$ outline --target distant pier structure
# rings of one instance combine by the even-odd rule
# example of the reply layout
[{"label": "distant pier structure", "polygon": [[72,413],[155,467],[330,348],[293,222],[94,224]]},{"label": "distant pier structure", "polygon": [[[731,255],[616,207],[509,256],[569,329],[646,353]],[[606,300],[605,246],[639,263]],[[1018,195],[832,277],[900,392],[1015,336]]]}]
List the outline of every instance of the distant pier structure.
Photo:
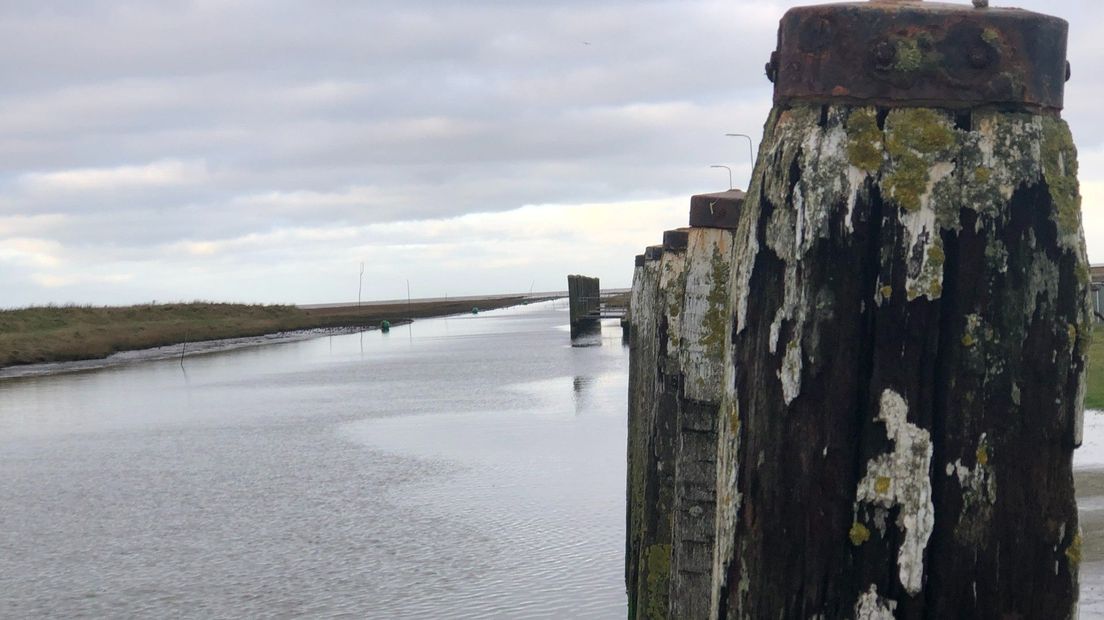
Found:
[{"label": "distant pier structure", "polygon": [[579,275],[568,275],[568,282],[570,327],[572,337],[599,329],[601,316],[600,282],[598,278]]}]

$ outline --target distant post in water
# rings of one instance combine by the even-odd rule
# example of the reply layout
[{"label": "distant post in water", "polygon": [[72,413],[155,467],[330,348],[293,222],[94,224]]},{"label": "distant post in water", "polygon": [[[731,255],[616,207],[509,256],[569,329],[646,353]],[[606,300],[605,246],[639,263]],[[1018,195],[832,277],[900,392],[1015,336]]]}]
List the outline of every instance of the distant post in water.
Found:
[{"label": "distant post in water", "polygon": [[584,333],[592,331],[600,326],[601,302],[600,284],[599,279],[580,275],[569,275],[568,280],[570,329],[572,338]]}]

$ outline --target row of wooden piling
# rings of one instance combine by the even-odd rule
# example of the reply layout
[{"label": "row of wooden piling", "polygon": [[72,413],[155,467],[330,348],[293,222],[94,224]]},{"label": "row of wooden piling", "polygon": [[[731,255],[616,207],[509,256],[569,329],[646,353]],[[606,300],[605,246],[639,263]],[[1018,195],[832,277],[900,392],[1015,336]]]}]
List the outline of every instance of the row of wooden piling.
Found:
[{"label": "row of wooden piling", "polygon": [[695,196],[691,199],[690,227],[664,232],[662,245],[652,246],[636,258],[629,319],[631,356],[629,395],[627,549],[626,577],[631,617],[705,618],[709,613],[715,527],[718,429],[725,350],[725,327],[729,314],[728,290],[735,226],[745,193],[733,191]]},{"label": "row of wooden piling", "polygon": [[1092,335],[1089,270],[1082,228],[1076,147],[1060,112],[1070,68],[1066,60],[1066,21],[1015,9],[930,2],[871,2],[793,8],[780,22],[778,46],[765,68],[776,89],[746,197],[737,191],[693,197],[688,228],[671,231],[636,259],[630,315],[626,581],[630,618],[1056,618],[1076,618],[1082,543],[1072,475],[1072,453],[1081,442],[1087,353]]},{"label": "row of wooden piling", "polygon": [[[671,231],[636,259],[630,314],[626,579],[630,618],[861,617],[865,618],[996,617],[1068,618],[1076,604],[1082,543],[1073,491],[1071,450],[1080,444],[1086,353],[1090,335],[1087,268],[1077,194],[1075,150],[1065,124],[1048,116],[918,109],[889,112],[880,128],[873,108],[805,106],[773,113],[747,206],[742,191],[693,197],[689,227]],[[949,174],[914,206],[895,184],[904,164],[923,166],[922,175]],[[921,148],[936,134],[947,144],[933,162],[895,161],[888,145]],[[807,153],[800,145],[848,142],[855,148]],[[860,145],[876,154],[867,166]]]}]

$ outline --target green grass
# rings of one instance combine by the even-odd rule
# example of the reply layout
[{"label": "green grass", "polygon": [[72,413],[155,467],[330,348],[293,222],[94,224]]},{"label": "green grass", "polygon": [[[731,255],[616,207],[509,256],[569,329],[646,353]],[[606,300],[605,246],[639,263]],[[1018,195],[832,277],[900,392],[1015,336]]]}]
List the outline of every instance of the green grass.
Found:
[{"label": "green grass", "polygon": [[287,331],[320,328],[359,327],[376,327],[383,319],[395,324],[408,319],[467,312],[475,305],[484,310],[520,304],[520,297],[501,299],[385,305],[366,304],[360,307],[304,309],[288,305],[253,305],[201,302],[113,307],[79,306],[46,306],[0,311],[0,367],[35,363],[98,359],[119,351],[140,349],[206,340],[257,336]]},{"label": "green grass", "polygon": [[1090,409],[1104,409],[1104,328],[1094,327],[1093,334],[1093,341],[1090,347],[1088,357],[1087,388],[1084,406]]}]

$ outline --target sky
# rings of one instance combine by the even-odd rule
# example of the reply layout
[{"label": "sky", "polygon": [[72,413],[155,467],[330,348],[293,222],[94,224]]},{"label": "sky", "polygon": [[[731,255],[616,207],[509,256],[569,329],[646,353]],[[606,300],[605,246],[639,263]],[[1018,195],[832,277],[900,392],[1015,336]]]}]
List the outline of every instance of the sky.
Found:
[{"label": "sky", "polygon": [[[663,230],[686,225],[690,195],[727,189],[729,165],[737,188],[751,175],[747,141],[724,133],[749,133],[757,143],[772,100],[763,67],[775,45],[778,19],[794,2],[738,0],[467,0],[461,3],[436,0],[0,0],[0,308],[50,303],[117,304],[197,300],[273,303],[355,302],[363,265],[363,299],[413,297],[564,290],[569,272],[599,276],[605,289],[630,286],[634,254],[659,241]],[[992,0],[1063,17],[1071,22],[1069,55],[1073,70],[1064,113],[1079,146],[1085,229],[1091,262],[1104,262],[1104,74],[1104,4],[1096,0]]]}]

